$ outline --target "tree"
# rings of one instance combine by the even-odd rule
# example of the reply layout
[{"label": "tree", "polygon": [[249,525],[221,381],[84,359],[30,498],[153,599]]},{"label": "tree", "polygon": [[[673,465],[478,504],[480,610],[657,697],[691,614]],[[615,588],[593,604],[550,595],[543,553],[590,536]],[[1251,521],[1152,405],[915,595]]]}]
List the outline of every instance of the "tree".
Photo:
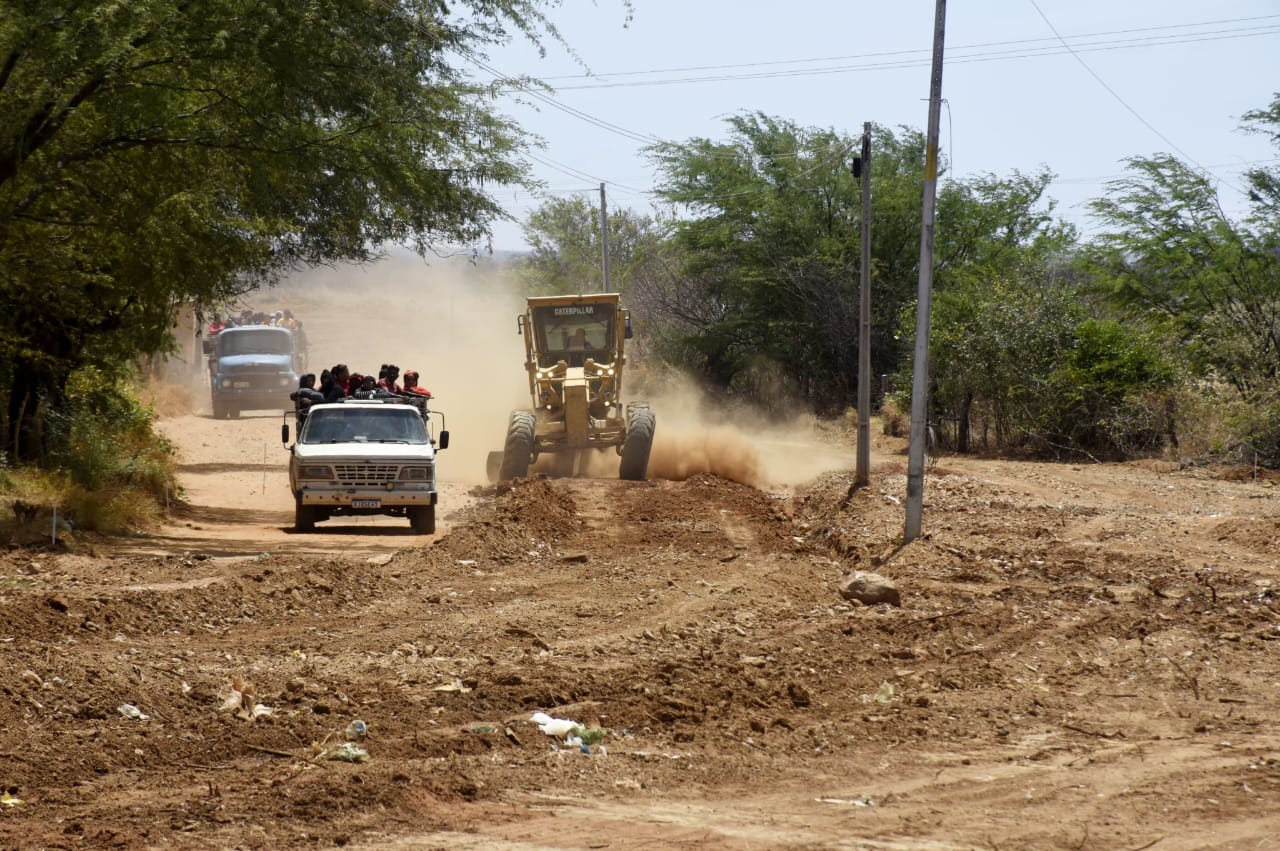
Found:
[{"label": "tree", "polygon": [[[1090,315],[1078,287],[1055,273],[1034,265],[1009,267],[1002,275],[965,281],[939,293],[933,304],[933,326],[930,342],[932,418],[955,426],[956,449],[970,451],[970,431],[976,425],[985,448],[1028,448],[1040,451],[1078,451],[1115,456],[1158,447],[1171,426],[1169,392],[1174,382],[1174,371],[1155,347],[1132,328]],[[903,328],[914,324],[914,306],[902,315]]]},{"label": "tree", "polygon": [[408,244],[423,252],[436,241],[469,242],[481,237],[500,210],[486,188],[522,180],[521,133],[491,111],[489,93],[468,82],[454,61],[519,32],[533,39],[549,30],[537,0],[464,0],[453,14],[434,0],[159,0],[130,3],[72,0],[4,0],[0,9],[0,404],[0,451],[33,458],[43,453],[38,426],[44,412],[63,403],[67,377],[85,363],[117,370],[138,355],[163,348],[175,307],[182,302],[216,303],[258,285],[295,266],[372,258],[387,241]]},{"label": "tree", "polygon": [[[600,291],[603,277],[599,209],[582,195],[561,198],[551,197],[531,213],[523,225],[523,232],[533,251],[520,264],[521,273],[531,291],[552,294]],[[641,269],[658,259],[662,243],[662,230],[654,219],[625,208],[614,208],[609,211],[609,235],[610,285],[613,290],[625,293]]]},{"label": "tree", "polygon": [[[743,393],[766,405],[774,401],[758,392],[771,374],[785,374],[795,396],[822,413],[847,407],[855,396],[860,187],[849,166],[861,138],[826,129],[805,128],[760,113],[730,117],[728,142],[694,139],[686,143],[655,146],[650,152],[664,178],[658,194],[679,214],[673,224],[673,238],[681,264],[671,286],[668,317],[681,330],[669,354],[729,391]],[[1047,257],[1073,240],[1071,229],[1055,223],[1042,195],[1052,175],[1047,173],[944,182],[939,195],[938,288],[1030,256]],[[902,306],[914,299],[918,277],[921,191],[926,146],[923,134],[903,127],[897,133],[878,125],[873,130],[872,370],[878,374],[895,372],[907,353],[907,341],[894,333]]]},{"label": "tree", "polygon": [[[1129,159],[1127,176],[1108,184],[1108,196],[1093,202],[1093,211],[1107,229],[1095,240],[1091,254],[1096,285],[1125,315],[1162,329],[1184,353],[1198,375],[1221,377],[1246,396],[1271,387],[1280,373],[1280,244],[1273,220],[1261,210],[1271,201],[1256,192],[1257,226],[1231,221],[1220,206],[1216,189],[1208,178],[1168,155]],[[1274,175],[1255,170],[1250,182],[1265,193]]]}]

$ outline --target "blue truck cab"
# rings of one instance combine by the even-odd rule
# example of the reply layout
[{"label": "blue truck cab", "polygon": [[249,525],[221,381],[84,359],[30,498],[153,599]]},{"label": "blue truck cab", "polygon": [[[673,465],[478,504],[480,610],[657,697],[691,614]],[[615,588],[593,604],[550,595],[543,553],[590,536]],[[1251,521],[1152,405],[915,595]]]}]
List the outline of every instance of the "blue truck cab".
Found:
[{"label": "blue truck cab", "polygon": [[290,393],[297,388],[302,367],[294,333],[287,328],[267,325],[248,325],[228,328],[218,333],[210,358],[211,398],[213,416],[219,419],[238,416],[244,410],[283,410],[293,408]]}]

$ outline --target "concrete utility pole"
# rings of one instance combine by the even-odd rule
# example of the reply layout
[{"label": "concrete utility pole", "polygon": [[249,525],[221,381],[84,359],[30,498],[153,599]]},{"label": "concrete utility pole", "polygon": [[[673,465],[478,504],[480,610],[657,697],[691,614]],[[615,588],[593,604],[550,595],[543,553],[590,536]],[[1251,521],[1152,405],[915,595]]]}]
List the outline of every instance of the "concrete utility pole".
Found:
[{"label": "concrete utility pole", "polygon": [[928,362],[934,253],[934,237],[939,128],[941,109],[946,0],[937,0],[936,9],[924,179],[920,261],[909,440],[906,518],[903,543],[909,543],[919,536],[921,530],[924,477],[924,458],[927,422]]},{"label": "concrete utility pole", "polygon": [[871,122],[865,122],[861,150],[861,234],[860,279],[857,451],[855,486],[864,487],[869,484],[870,454],[871,375],[870,360],[871,216]]},{"label": "concrete utility pole", "polygon": [[602,257],[602,292],[610,292],[610,271],[608,239],[608,219],[606,197],[605,183],[601,182],[599,186],[600,196],[600,210]]}]

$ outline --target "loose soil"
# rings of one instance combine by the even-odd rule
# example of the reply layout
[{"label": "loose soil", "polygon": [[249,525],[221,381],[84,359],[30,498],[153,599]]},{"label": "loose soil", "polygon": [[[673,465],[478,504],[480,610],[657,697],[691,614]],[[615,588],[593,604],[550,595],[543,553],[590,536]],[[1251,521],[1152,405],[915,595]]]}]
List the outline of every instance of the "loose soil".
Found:
[{"label": "loose soil", "polygon": [[[503,489],[446,481],[438,536],[421,537],[391,517],[322,525],[316,535],[294,535],[276,417],[221,422],[188,414],[162,422],[182,452],[185,499],[159,533],[120,541],[76,540],[57,550],[12,549],[0,557],[1,846],[18,848],[747,849],[798,848],[1260,848],[1280,843],[1280,569],[1280,501],[1273,481],[1154,463],[1065,465],[943,457],[926,477],[924,537],[903,547],[904,447],[877,434],[871,486],[856,490],[851,469],[831,470],[802,488],[755,487],[705,473],[648,482],[530,478]],[[898,584],[902,606],[857,606],[839,598],[838,581],[854,569],[877,571]],[[542,733],[528,718],[537,710],[608,731],[589,754]],[[334,760],[354,719],[365,721],[367,762]]]}]

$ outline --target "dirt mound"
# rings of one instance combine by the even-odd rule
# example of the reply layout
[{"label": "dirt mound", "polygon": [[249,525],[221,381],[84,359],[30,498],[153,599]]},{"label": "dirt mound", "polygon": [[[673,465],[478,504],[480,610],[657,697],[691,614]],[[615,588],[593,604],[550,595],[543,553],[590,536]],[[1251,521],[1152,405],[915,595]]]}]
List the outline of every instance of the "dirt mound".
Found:
[{"label": "dirt mound", "polygon": [[509,560],[522,557],[534,552],[551,551],[556,543],[568,538],[582,528],[582,522],[573,496],[544,477],[539,475],[524,479],[519,479],[502,489],[484,488],[479,491],[496,494],[493,501],[465,513],[465,521],[438,541],[435,546],[453,557],[464,560],[483,558]]},{"label": "dirt mound", "polygon": [[[798,496],[761,490],[707,473],[651,482],[530,478],[501,493],[486,488],[433,544],[354,557],[363,530],[348,531],[338,552],[219,558],[203,551],[105,558],[12,551],[0,556],[0,696],[3,787],[22,802],[3,806],[0,843],[35,847],[590,847],[606,831],[638,846],[817,847],[860,841],[888,846],[962,845],[1139,847],[1175,835],[1183,847],[1257,844],[1280,828],[1280,712],[1275,705],[1280,577],[1272,553],[1280,506],[1270,486],[1125,465],[1052,465],[944,458],[947,474],[926,477],[924,536],[902,547],[904,477],[898,467],[875,467],[870,487],[852,489],[852,472],[829,473]],[[839,579],[853,568],[876,570],[899,585],[901,607],[849,605],[835,593]],[[587,753],[529,723],[534,710],[608,731]]]}]

